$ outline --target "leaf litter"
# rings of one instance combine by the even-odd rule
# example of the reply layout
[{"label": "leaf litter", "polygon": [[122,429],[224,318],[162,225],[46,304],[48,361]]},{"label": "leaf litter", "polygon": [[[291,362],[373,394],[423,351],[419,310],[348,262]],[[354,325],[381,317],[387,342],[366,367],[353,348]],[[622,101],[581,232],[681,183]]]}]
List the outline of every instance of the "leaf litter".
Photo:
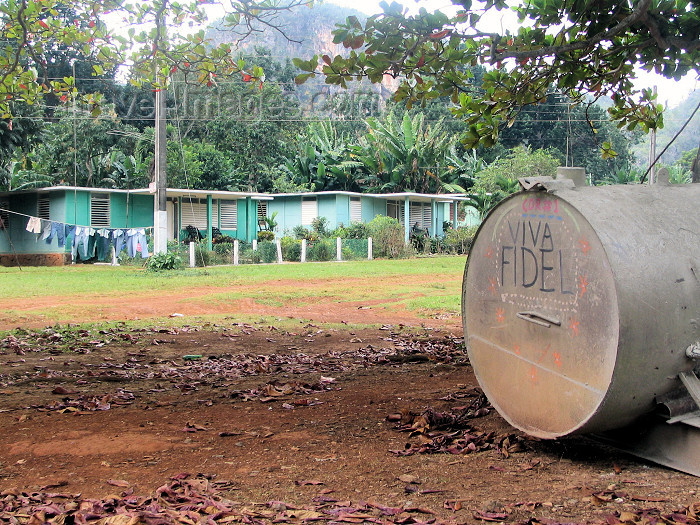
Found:
[{"label": "leaf litter", "polygon": [[[384,505],[374,500],[342,501],[322,493],[304,505],[296,505],[276,500],[260,503],[245,503],[229,498],[236,488],[230,481],[216,480],[214,476],[182,474],[174,476],[148,496],[137,496],[128,482],[121,480],[106,480],[109,485],[125,489],[118,494],[112,494],[102,499],[85,498],[80,494],[53,492],[27,492],[11,489],[0,492],[0,522],[27,525],[41,524],[146,525],[163,525],[177,523],[188,525],[208,525],[238,523],[253,525],[263,525],[277,523],[325,523],[329,525],[349,524],[408,525],[414,524],[457,525],[458,521],[437,518],[434,510],[408,502],[398,507]],[[666,515],[655,509],[609,513],[600,524],[605,525],[700,525],[700,502]],[[509,511],[476,510],[471,514],[475,520],[490,522],[502,522],[509,519]],[[550,519],[534,517],[524,521],[512,521],[516,525],[574,525]],[[445,507],[456,512],[462,508],[459,501],[445,501]],[[321,483],[310,481],[299,483],[312,485]]]},{"label": "leaf litter", "polygon": [[[28,332],[9,335],[0,341],[0,355],[12,356],[5,363],[21,365],[31,352],[49,351],[50,356],[39,360],[52,362],[62,353],[87,354],[112,343],[134,347],[123,360],[102,359],[73,370],[38,366],[20,373],[0,373],[1,393],[11,394],[11,388],[28,383],[70,379],[75,387],[56,386],[50,391],[62,400],[23,408],[70,413],[87,413],[132,404],[140,398],[140,393],[124,388],[109,393],[94,395],[79,393],[80,387],[94,380],[147,381],[153,386],[148,394],[166,392],[187,396],[205,387],[219,390],[221,398],[268,403],[280,402],[283,408],[309,407],[322,402],[317,397],[340,388],[338,381],[344,373],[376,366],[393,367],[416,363],[469,365],[461,338],[426,339],[390,333],[381,346],[368,344],[350,351],[329,351],[313,355],[303,353],[294,345],[279,345],[279,351],[271,354],[243,353],[205,356],[196,360],[174,360],[150,356],[139,344],[163,345],[171,343],[161,335],[197,332],[198,326],[174,329],[145,329],[120,334],[120,328],[100,331],[78,330]],[[124,525],[135,523],[295,523],[319,521],[331,523],[456,523],[437,519],[433,510],[408,502],[402,507],[385,506],[375,502],[338,501],[329,496],[333,491],[325,488],[310,505],[296,506],[279,501],[245,505],[226,498],[235,488],[230,483],[214,481],[213,477],[184,475],[172,479],[149,497],[134,497],[134,489],[124,480],[107,479],[106,484],[125,489],[121,495],[98,500],[63,493],[3,491],[0,495],[0,523],[92,523]],[[459,405],[440,410],[430,407],[414,412],[406,410],[386,416],[398,432],[407,433],[412,442],[392,453],[399,456],[442,453],[458,455],[495,450],[502,459],[528,448],[528,439],[518,435],[479,431],[474,422],[493,411],[480,389],[462,389],[437,399]],[[523,511],[532,512],[544,503],[531,501],[508,504],[498,509],[465,509],[463,500],[447,498],[442,506],[453,512],[467,510],[474,520],[518,523],[522,525],[559,525],[564,522],[539,517],[517,522]],[[657,509],[619,511],[605,516],[604,525],[677,525],[698,525],[699,503],[666,515]],[[590,503],[601,506],[624,498],[630,501],[663,501],[616,492],[591,492]],[[251,389],[234,389],[237,379],[269,375],[283,376]],[[406,495],[439,492],[421,488],[419,480],[407,475],[402,478]],[[327,335],[308,324],[306,333],[299,334],[306,342]],[[538,459],[520,464],[518,473],[542,467]],[[210,429],[189,421],[183,431],[200,432]],[[318,479],[298,480],[298,486],[322,484]],[[258,329],[241,325],[240,334],[248,334]],[[220,437],[240,435],[244,432],[219,432]],[[318,380],[291,379],[303,375],[314,375]],[[241,335],[223,333],[222,337],[237,337]],[[491,466],[492,470],[505,471],[501,466]],[[197,402],[212,404],[210,399]]]}]

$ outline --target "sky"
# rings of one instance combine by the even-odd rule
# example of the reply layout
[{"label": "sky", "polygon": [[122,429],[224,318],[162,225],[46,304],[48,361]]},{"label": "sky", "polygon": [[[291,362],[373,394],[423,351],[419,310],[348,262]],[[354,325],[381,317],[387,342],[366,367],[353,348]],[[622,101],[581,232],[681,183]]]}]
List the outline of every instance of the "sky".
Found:
[{"label": "sky", "polygon": [[[658,98],[659,102],[671,108],[676,106],[685,100],[691,92],[700,88],[700,82],[695,74],[689,74],[679,81],[672,80],[653,73],[649,73],[640,70],[635,84],[639,89],[657,87]],[[421,6],[429,10],[442,10],[448,12],[454,5],[448,0],[397,0],[411,11],[417,11]],[[379,0],[330,0],[329,3],[359,10],[369,15],[381,12],[379,5]],[[499,17],[490,21],[495,31],[503,27],[517,27],[516,17],[510,12],[502,12]],[[386,1],[391,4],[391,0]]]}]

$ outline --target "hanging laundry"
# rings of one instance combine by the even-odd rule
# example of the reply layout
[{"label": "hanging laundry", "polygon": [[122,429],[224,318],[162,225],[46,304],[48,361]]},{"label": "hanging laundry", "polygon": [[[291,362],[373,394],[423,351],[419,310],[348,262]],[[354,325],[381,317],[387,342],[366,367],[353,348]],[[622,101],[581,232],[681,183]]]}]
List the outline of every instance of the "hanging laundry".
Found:
[{"label": "hanging laundry", "polygon": [[41,220],[36,217],[30,217],[27,223],[26,230],[32,233],[39,234],[42,230]]},{"label": "hanging laundry", "polygon": [[148,258],[149,256],[146,233],[144,228],[140,229],[131,229],[127,231],[127,252],[130,257],[135,257],[140,253],[142,258]]},{"label": "hanging laundry", "polygon": [[42,227],[41,230],[41,238],[42,240],[46,240],[51,234],[52,227],[51,226],[51,222],[46,220],[41,220]]},{"label": "hanging laundry", "polygon": [[96,253],[98,260],[103,261],[110,257],[111,253],[112,240],[111,231],[104,229],[99,229],[95,234],[95,247]]},{"label": "hanging laundry", "polygon": [[127,236],[127,232],[121,229],[117,229],[112,232],[115,248],[115,252],[117,256],[119,255],[126,245]]},{"label": "hanging laundry", "polygon": [[[75,230],[75,236],[73,242],[72,253],[74,260],[79,255],[81,260],[88,260],[90,236],[89,234],[90,228],[86,227],[77,226]],[[80,251],[79,248],[83,248]]]},{"label": "hanging laundry", "polygon": [[49,235],[45,238],[46,244],[51,244],[55,235],[57,239],[59,248],[65,246],[65,227],[64,223],[56,222],[50,222],[50,228]]},{"label": "hanging laundry", "polygon": [[72,236],[75,231],[76,226],[74,225],[69,224],[65,224],[65,228],[64,235],[67,243],[70,236]]}]

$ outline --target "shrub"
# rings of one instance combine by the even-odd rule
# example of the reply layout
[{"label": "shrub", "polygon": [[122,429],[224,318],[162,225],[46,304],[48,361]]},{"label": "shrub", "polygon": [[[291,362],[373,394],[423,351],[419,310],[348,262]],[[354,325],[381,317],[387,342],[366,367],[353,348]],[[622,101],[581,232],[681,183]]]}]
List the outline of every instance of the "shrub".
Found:
[{"label": "shrub", "polygon": [[261,257],[259,252],[254,250],[249,245],[241,249],[239,262],[242,264],[257,264],[261,262]]},{"label": "shrub", "polygon": [[313,261],[329,261],[335,258],[336,252],[335,243],[327,239],[323,239],[308,247],[308,260]]},{"label": "shrub", "polygon": [[277,262],[277,251],[275,242],[266,241],[264,242],[259,242],[257,251],[258,251],[261,262],[266,263],[270,263]]},{"label": "shrub", "polygon": [[275,236],[274,232],[270,231],[259,231],[257,237],[259,241],[271,241],[273,240]]},{"label": "shrub", "polygon": [[164,271],[177,269],[182,267],[182,258],[176,254],[171,252],[166,252],[164,253],[160,253],[152,256],[147,260],[146,265],[147,270],[152,271]]},{"label": "shrub", "polygon": [[369,236],[368,233],[368,228],[366,224],[359,222],[353,222],[344,228],[347,234],[346,238],[351,239],[365,239]]},{"label": "shrub", "polygon": [[328,228],[328,219],[325,217],[317,217],[312,220],[311,228],[312,232],[315,232],[319,238],[328,237],[329,233]]},{"label": "shrub", "polygon": [[300,240],[303,239],[307,239],[308,241],[309,230],[305,227],[301,225],[297,225],[292,229],[292,233],[295,238]]},{"label": "shrub", "polygon": [[452,254],[464,254],[468,253],[478,226],[471,226],[467,227],[462,227],[454,229],[451,228],[446,230],[442,242],[442,246],[445,252]]},{"label": "shrub", "polygon": [[195,247],[195,265],[199,267],[207,266],[211,265],[212,256],[214,252],[209,251],[203,243],[197,243]]},{"label": "shrub", "polygon": [[343,239],[342,254],[343,260],[353,260],[366,259],[367,255],[368,243],[367,239],[357,239],[352,238],[348,239]]},{"label": "shrub", "polygon": [[396,219],[385,216],[377,215],[367,226],[368,231],[373,240],[373,247],[374,255],[378,257],[383,257],[396,258],[409,255],[410,247],[407,247],[404,241],[405,235],[404,229]]},{"label": "shrub", "polygon": [[234,242],[234,238],[228,235],[223,235],[216,237],[212,241],[216,244],[231,244]]},{"label": "shrub", "polygon": [[283,260],[288,261],[294,261],[298,262],[301,258],[301,241],[297,239],[290,237],[282,237],[280,241],[282,252]]}]

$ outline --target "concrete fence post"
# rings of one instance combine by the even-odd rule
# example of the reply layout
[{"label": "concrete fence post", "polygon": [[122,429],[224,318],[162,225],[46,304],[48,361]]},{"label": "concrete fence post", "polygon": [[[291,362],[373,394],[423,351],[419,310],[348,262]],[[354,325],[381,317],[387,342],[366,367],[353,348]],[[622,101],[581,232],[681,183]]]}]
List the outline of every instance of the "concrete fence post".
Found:
[{"label": "concrete fence post", "polygon": [[257,239],[253,239],[252,242],[252,249],[253,251],[257,251],[257,247],[258,242]]},{"label": "concrete fence post", "polygon": [[301,242],[301,247],[300,262],[306,262],[307,243],[307,239],[302,239]]},{"label": "concrete fence post", "polygon": [[283,262],[281,244],[280,238],[275,240],[276,245],[277,255],[277,261],[280,265]]},{"label": "concrete fence post", "polygon": [[235,238],[233,245],[233,264],[235,265],[239,265],[239,240]]},{"label": "concrete fence post", "polygon": [[195,255],[195,243],[190,241],[189,246],[189,266],[192,268],[196,266]]},{"label": "concrete fence post", "polygon": [[342,261],[342,240],[339,236],[336,239],[336,260],[338,261]]},{"label": "concrete fence post", "polygon": [[373,241],[372,237],[368,237],[367,257],[369,261],[373,259]]}]

